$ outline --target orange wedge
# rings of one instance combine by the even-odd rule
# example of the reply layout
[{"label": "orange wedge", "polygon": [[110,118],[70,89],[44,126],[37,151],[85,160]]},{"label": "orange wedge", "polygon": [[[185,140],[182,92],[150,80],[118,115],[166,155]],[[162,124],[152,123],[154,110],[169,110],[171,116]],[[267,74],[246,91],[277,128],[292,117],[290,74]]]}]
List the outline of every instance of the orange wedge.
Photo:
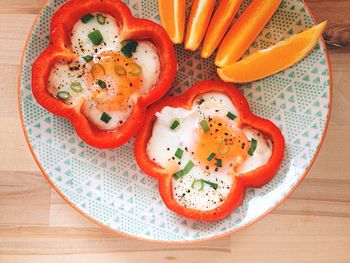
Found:
[{"label": "orange wedge", "polygon": [[216,10],[211,20],[207,31],[205,37],[202,50],[201,51],[201,55],[203,58],[207,58],[211,56],[214,51],[217,47],[224,36],[233,20],[239,9],[243,1],[244,0],[221,0],[219,5]]},{"label": "orange wedge", "polygon": [[234,23],[223,40],[220,46],[214,63],[219,67],[236,62],[238,60],[242,57],[248,48],[249,48],[275,12],[279,6],[282,0],[253,0],[251,4],[247,7],[238,19]]},{"label": "orange wedge", "polygon": [[192,51],[196,50],[199,46],[204,36],[210,20],[215,4],[215,0],[193,0],[190,16],[188,22],[186,35],[185,40],[185,49],[192,50]]},{"label": "orange wedge", "polygon": [[239,83],[250,82],[270,76],[295,64],[308,55],[313,49],[321,35],[327,24],[327,20],[314,27],[280,42],[273,46],[267,49],[259,51],[235,63],[216,69],[221,79],[227,82],[232,82]]},{"label": "orange wedge", "polygon": [[158,7],[162,25],[167,32],[170,38],[174,44],[180,44],[183,42],[184,34],[185,20],[186,4],[186,0],[158,0]]}]

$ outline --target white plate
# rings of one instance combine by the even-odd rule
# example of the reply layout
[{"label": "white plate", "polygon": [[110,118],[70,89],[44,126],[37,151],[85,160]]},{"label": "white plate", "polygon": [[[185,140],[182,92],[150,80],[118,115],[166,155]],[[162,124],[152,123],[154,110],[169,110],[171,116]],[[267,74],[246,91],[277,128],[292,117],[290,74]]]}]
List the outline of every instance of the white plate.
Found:
[{"label": "white plate", "polygon": [[[53,187],[77,210],[94,221],[120,233],[142,239],[171,242],[181,242],[201,240],[222,236],[245,227],[266,215],[287,197],[303,178],[314,160],[324,136],[329,117],[331,96],[330,70],[326,50],[321,41],[307,58],[292,68],[260,81],[240,87],[248,100],[254,113],[259,116],[270,119],[281,128],[286,140],[286,148],[285,157],[281,169],[273,180],[262,188],[248,190],[242,206],[224,220],[213,223],[192,221],[177,215],[167,209],[159,196],[156,180],[142,173],[135,163],[133,155],[133,140],[120,148],[111,150],[99,150],[88,146],[77,136],[69,122],[51,114],[42,108],[33,98],[31,90],[31,64],[48,44],[49,26],[52,15],[64,0],[51,0],[35,22],[26,46],[23,61],[19,91],[20,111],[27,141],[40,168]],[[312,26],[314,22],[303,2],[298,0],[285,0],[249,52],[269,46],[282,39]],[[171,91],[175,94],[183,92],[192,84],[201,80],[216,78],[215,68],[212,59],[204,60],[196,53],[184,51],[183,46],[177,46],[176,50],[179,66],[177,77]],[[148,18],[159,22],[156,0],[126,1],[135,16]]]}]

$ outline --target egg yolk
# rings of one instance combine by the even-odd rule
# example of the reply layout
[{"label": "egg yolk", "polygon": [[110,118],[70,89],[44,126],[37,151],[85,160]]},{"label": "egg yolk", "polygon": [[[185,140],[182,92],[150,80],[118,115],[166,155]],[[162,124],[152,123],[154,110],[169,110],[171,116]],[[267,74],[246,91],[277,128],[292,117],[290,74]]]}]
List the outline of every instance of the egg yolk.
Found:
[{"label": "egg yolk", "polygon": [[222,167],[231,167],[233,170],[247,158],[249,147],[249,143],[245,135],[242,130],[233,126],[232,121],[219,117],[213,117],[205,120],[209,129],[207,130],[203,129],[200,124],[197,131],[198,137],[195,148],[194,155],[202,165],[205,165],[206,169],[215,169],[216,171]]},{"label": "egg yolk", "polygon": [[[139,91],[142,84],[142,68],[137,63],[134,58],[128,58],[118,52],[112,51],[104,51],[98,57],[98,63],[93,63],[88,79],[89,86],[95,88],[92,98],[97,104],[98,109],[106,111],[123,111],[130,107],[130,97]],[[100,88],[96,85],[100,80]]]}]

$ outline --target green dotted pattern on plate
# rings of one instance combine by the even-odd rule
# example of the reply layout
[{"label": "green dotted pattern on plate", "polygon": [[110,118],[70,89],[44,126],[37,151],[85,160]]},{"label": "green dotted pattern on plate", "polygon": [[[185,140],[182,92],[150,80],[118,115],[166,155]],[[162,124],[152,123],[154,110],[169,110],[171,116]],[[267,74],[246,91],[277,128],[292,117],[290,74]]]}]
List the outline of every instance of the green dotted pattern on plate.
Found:
[{"label": "green dotted pattern on plate", "polygon": [[[44,110],[32,97],[30,76],[32,63],[47,45],[49,40],[49,22],[55,11],[64,0],[51,1],[45,8],[31,35],[25,54],[20,88],[22,113],[30,142],[40,163],[58,189],[74,204],[85,213],[101,223],[121,232],[146,239],[168,241],[184,241],[205,239],[229,232],[248,224],[265,213],[283,198],[300,179],[314,155],[324,131],[329,109],[330,81],[325,52],[319,43],[311,54],[298,65],[263,80],[240,87],[242,92],[248,100],[254,113],[274,121],[282,130],[286,140],[285,158],[280,170],[272,182],[259,189],[248,189],[243,205],[225,220],[213,223],[199,222],[186,219],[171,212],[164,205],[158,193],[157,182],[141,172],[134,161],[133,152],[133,140],[118,149],[106,150],[99,150],[86,145],[75,133],[70,123]],[[248,53],[270,46],[278,41],[312,26],[313,21],[300,0],[285,0],[267,26],[250,49]],[[198,53],[184,51],[182,46],[176,46],[179,67],[177,78],[169,94],[178,94],[184,91],[195,82],[206,79],[217,78],[212,59],[202,60]],[[135,16],[148,18],[158,22],[157,1],[148,1],[126,0]]]}]

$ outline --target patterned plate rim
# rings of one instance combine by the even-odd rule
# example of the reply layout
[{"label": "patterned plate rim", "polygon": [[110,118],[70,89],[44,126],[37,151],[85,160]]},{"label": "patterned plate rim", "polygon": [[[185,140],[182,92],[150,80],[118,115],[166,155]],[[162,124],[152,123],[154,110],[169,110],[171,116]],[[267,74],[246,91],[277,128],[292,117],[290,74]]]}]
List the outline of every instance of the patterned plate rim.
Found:
[{"label": "patterned plate rim", "polygon": [[[80,209],[61,192],[45,171],[35,153],[30,141],[24,120],[21,103],[21,91],[20,93],[24,59],[27,47],[35,26],[36,25],[44,10],[50,2],[52,0],[46,0],[39,12],[36,16],[32,24],[26,39],[22,52],[20,63],[20,67],[18,79],[17,96],[18,108],[21,125],[28,147],[35,161],[43,175],[51,186],[63,199],[67,203],[75,210],[86,218],[102,228],[125,237],[142,241],[146,241],[165,244],[187,244],[213,240],[228,236],[234,233],[244,229],[254,224],[267,216],[284,202],[296,189],[301,183],[312,167],[322,147],[327,133],[332,110],[333,94],[333,79],[330,61],[328,51],[323,36],[321,39],[322,47],[325,53],[326,62],[329,73],[329,106],[324,130],[320,139],[320,142],[309,164],[294,186],[286,193],[284,197],[273,206],[255,219],[235,229],[214,236],[195,240],[173,241],[167,241],[141,237],[123,232],[119,231],[100,222]],[[302,3],[315,24],[316,20],[310,9],[306,3],[303,0]]]}]

